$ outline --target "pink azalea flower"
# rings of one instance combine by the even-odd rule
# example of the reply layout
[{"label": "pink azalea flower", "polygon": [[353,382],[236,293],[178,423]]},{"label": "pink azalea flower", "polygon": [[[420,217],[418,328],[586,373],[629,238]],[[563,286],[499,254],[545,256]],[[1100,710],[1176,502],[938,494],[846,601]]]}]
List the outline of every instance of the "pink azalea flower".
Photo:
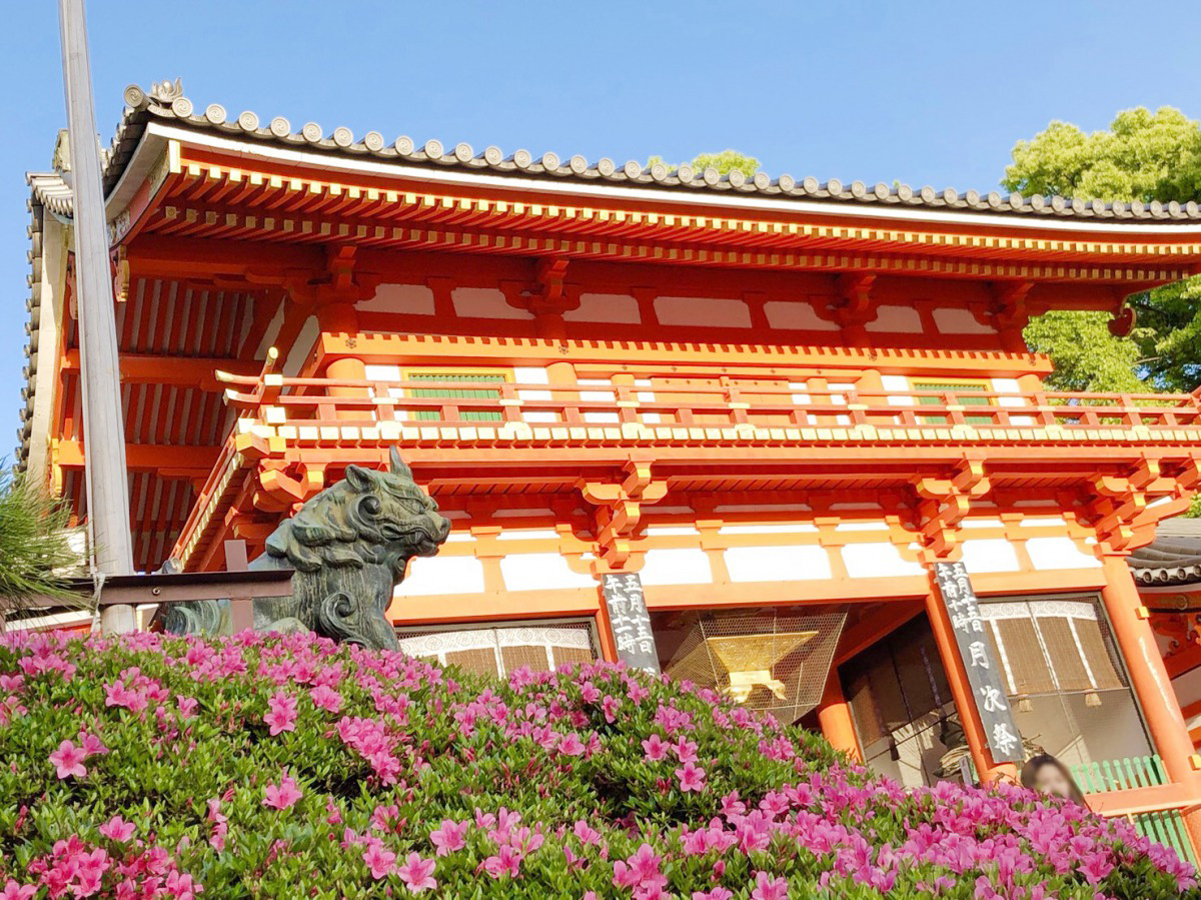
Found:
[{"label": "pink azalea flower", "polygon": [[483,864],[484,871],[494,879],[498,879],[507,874],[511,877],[518,878],[522,857],[519,851],[507,844],[499,847],[497,854],[487,857]]},{"label": "pink azalea flower", "polygon": [[558,746],[559,753],[569,756],[577,756],[581,755],[585,752],[586,747],[575,732],[571,732],[562,739]]},{"label": "pink azalea flower", "polygon": [[682,735],[672,747],[681,763],[696,762],[698,745],[694,742],[689,740]]},{"label": "pink azalea flower", "polygon": [[573,832],[578,839],[585,845],[594,844],[600,844],[601,840],[601,836],[599,832],[592,828],[583,820],[578,820],[574,825]]},{"label": "pink azalea flower", "polygon": [[39,888],[35,885],[21,885],[16,881],[12,879],[8,879],[5,885],[3,892],[0,892],[0,900],[28,900],[33,897],[37,892]]},{"label": "pink azalea flower", "polygon": [[734,894],[730,891],[721,887],[715,887],[708,891],[694,891],[691,896],[693,900],[729,900]]},{"label": "pink azalea flower", "polygon": [[767,873],[761,871],[756,873],[756,888],[751,894],[751,900],[788,900],[788,885],[786,879],[779,877],[773,877]]},{"label": "pink azalea flower", "polygon": [[296,782],[286,771],[282,776],[279,784],[267,784],[263,805],[279,810],[287,809],[296,803],[303,795]]},{"label": "pink azalea flower", "polygon": [[452,852],[465,848],[465,836],[470,824],[466,821],[457,823],[449,819],[443,819],[439,828],[430,833],[432,843],[436,846],[436,856],[445,856]]},{"label": "pink azalea flower", "polygon": [[660,870],[662,859],[648,843],[642,843],[637,851],[625,860],[615,862],[613,880],[615,886],[647,889],[660,888],[668,881]]},{"label": "pink azalea flower", "polygon": [[165,886],[168,895],[174,900],[196,900],[196,894],[204,892],[204,887],[199,883],[195,882],[191,874],[172,871],[168,875]]},{"label": "pink azalea flower", "polygon": [[141,691],[127,687],[123,680],[118,680],[114,683],[105,683],[104,688],[106,696],[106,707],[122,707],[134,712],[140,712],[148,706],[148,700],[145,694]]},{"label": "pink azalea flower", "polygon": [[675,775],[679,781],[679,785],[682,792],[702,792],[705,787],[705,770],[690,762],[685,762],[683,766],[675,770]]},{"label": "pink azalea flower", "polygon": [[1106,878],[1114,868],[1114,864],[1108,860],[1104,853],[1094,853],[1085,859],[1079,866],[1079,870],[1090,884],[1097,884]]},{"label": "pink azalea flower", "polygon": [[415,852],[409,854],[405,864],[397,868],[397,874],[413,893],[419,893],[428,889],[436,889],[437,882],[433,875],[436,865],[435,859],[424,860]]},{"label": "pink azalea flower", "polygon": [[81,746],[86,755],[104,755],[110,752],[109,748],[103,744],[99,736],[81,731],[80,736]]},{"label": "pink azalea flower", "polygon": [[185,720],[193,717],[198,705],[198,700],[194,698],[181,696],[176,699],[180,717]]},{"label": "pink azalea flower", "polygon": [[281,693],[277,693],[267,700],[270,710],[264,717],[264,722],[270,726],[270,735],[275,736],[285,731],[294,731],[297,715],[297,698]]},{"label": "pink azalea flower", "polygon": [[393,869],[397,855],[383,846],[380,841],[373,841],[368,848],[362,855],[362,859],[367,864],[374,879],[379,880],[387,876]]},{"label": "pink azalea flower", "polygon": [[134,833],[135,827],[133,823],[125,821],[119,816],[113,816],[109,821],[99,827],[99,832],[104,836],[118,843],[124,843],[130,840]]},{"label": "pink azalea flower", "polygon": [[83,763],[86,759],[88,754],[83,748],[77,748],[71,740],[64,740],[60,744],[58,749],[49,755],[49,761],[56,767],[57,777],[61,780],[72,776],[79,778],[86,776],[87,770]]},{"label": "pink azalea flower", "polygon": [[341,711],[343,700],[342,696],[330,686],[325,684],[319,684],[310,691],[310,698],[315,707],[322,709],[330,713],[336,714]]},{"label": "pink azalea flower", "polygon": [[663,741],[659,734],[655,733],[641,742],[645,752],[645,760],[652,762],[660,761],[665,758],[670,747],[668,743]]}]

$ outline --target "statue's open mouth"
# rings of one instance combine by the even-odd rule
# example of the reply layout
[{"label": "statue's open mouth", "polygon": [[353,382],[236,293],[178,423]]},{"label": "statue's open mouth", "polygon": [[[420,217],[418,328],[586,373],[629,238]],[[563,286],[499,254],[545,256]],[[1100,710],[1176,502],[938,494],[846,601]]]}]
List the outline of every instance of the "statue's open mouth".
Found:
[{"label": "statue's open mouth", "polygon": [[397,540],[403,539],[410,543],[414,551],[414,555],[425,557],[433,556],[445,540],[450,528],[450,520],[440,516],[428,516],[408,523],[403,528],[397,529]]}]

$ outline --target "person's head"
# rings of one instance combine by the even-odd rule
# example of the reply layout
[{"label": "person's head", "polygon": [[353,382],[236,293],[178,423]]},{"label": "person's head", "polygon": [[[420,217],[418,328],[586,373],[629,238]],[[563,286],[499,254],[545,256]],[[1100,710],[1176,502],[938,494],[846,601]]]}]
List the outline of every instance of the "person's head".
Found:
[{"label": "person's head", "polygon": [[1066,767],[1053,756],[1046,754],[1039,754],[1027,761],[1022,768],[1020,779],[1023,786],[1047,795],[1059,796],[1085,806],[1083,794]]}]

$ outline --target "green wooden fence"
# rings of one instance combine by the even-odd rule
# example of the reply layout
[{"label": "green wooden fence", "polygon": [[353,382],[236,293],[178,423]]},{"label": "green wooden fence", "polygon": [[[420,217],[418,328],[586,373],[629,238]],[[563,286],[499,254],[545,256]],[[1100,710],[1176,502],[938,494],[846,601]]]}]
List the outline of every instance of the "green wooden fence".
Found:
[{"label": "green wooden fence", "polygon": [[[1085,793],[1099,793],[1168,784],[1168,779],[1159,755],[1101,761],[1070,767],[1073,776]],[[1177,809],[1133,815],[1133,823],[1140,835],[1171,848],[1182,858],[1196,865],[1197,861],[1185,828],[1182,815]]]}]

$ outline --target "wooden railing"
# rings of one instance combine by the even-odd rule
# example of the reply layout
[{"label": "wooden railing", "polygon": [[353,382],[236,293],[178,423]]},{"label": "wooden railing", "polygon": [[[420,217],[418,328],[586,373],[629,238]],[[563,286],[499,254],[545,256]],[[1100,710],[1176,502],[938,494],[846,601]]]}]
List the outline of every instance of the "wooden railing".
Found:
[{"label": "wooden railing", "polygon": [[274,421],[372,425],[390,420],[449,426],[514,423],[584,425],[711,426],[816,427],[869,425],[882,428],[931,429],[966,426],[979,429],[1032,429],[1056,426],[1072,431],[1102,430],[1116,432],[1139,428],[1168,429],[1201,427],[1201,397],[1195,394],[1026,392],[1022,393],[953,390],[861,391],[850,389],[809,390],[804,384],[717,376],[708,379],[656,378],[647,385],[614,380],[611,384],[562,385],[424,380],[352,381],[335,379],[225,376],[227,401],[244,415],[263,415],[264,408],[273,407]]}]

